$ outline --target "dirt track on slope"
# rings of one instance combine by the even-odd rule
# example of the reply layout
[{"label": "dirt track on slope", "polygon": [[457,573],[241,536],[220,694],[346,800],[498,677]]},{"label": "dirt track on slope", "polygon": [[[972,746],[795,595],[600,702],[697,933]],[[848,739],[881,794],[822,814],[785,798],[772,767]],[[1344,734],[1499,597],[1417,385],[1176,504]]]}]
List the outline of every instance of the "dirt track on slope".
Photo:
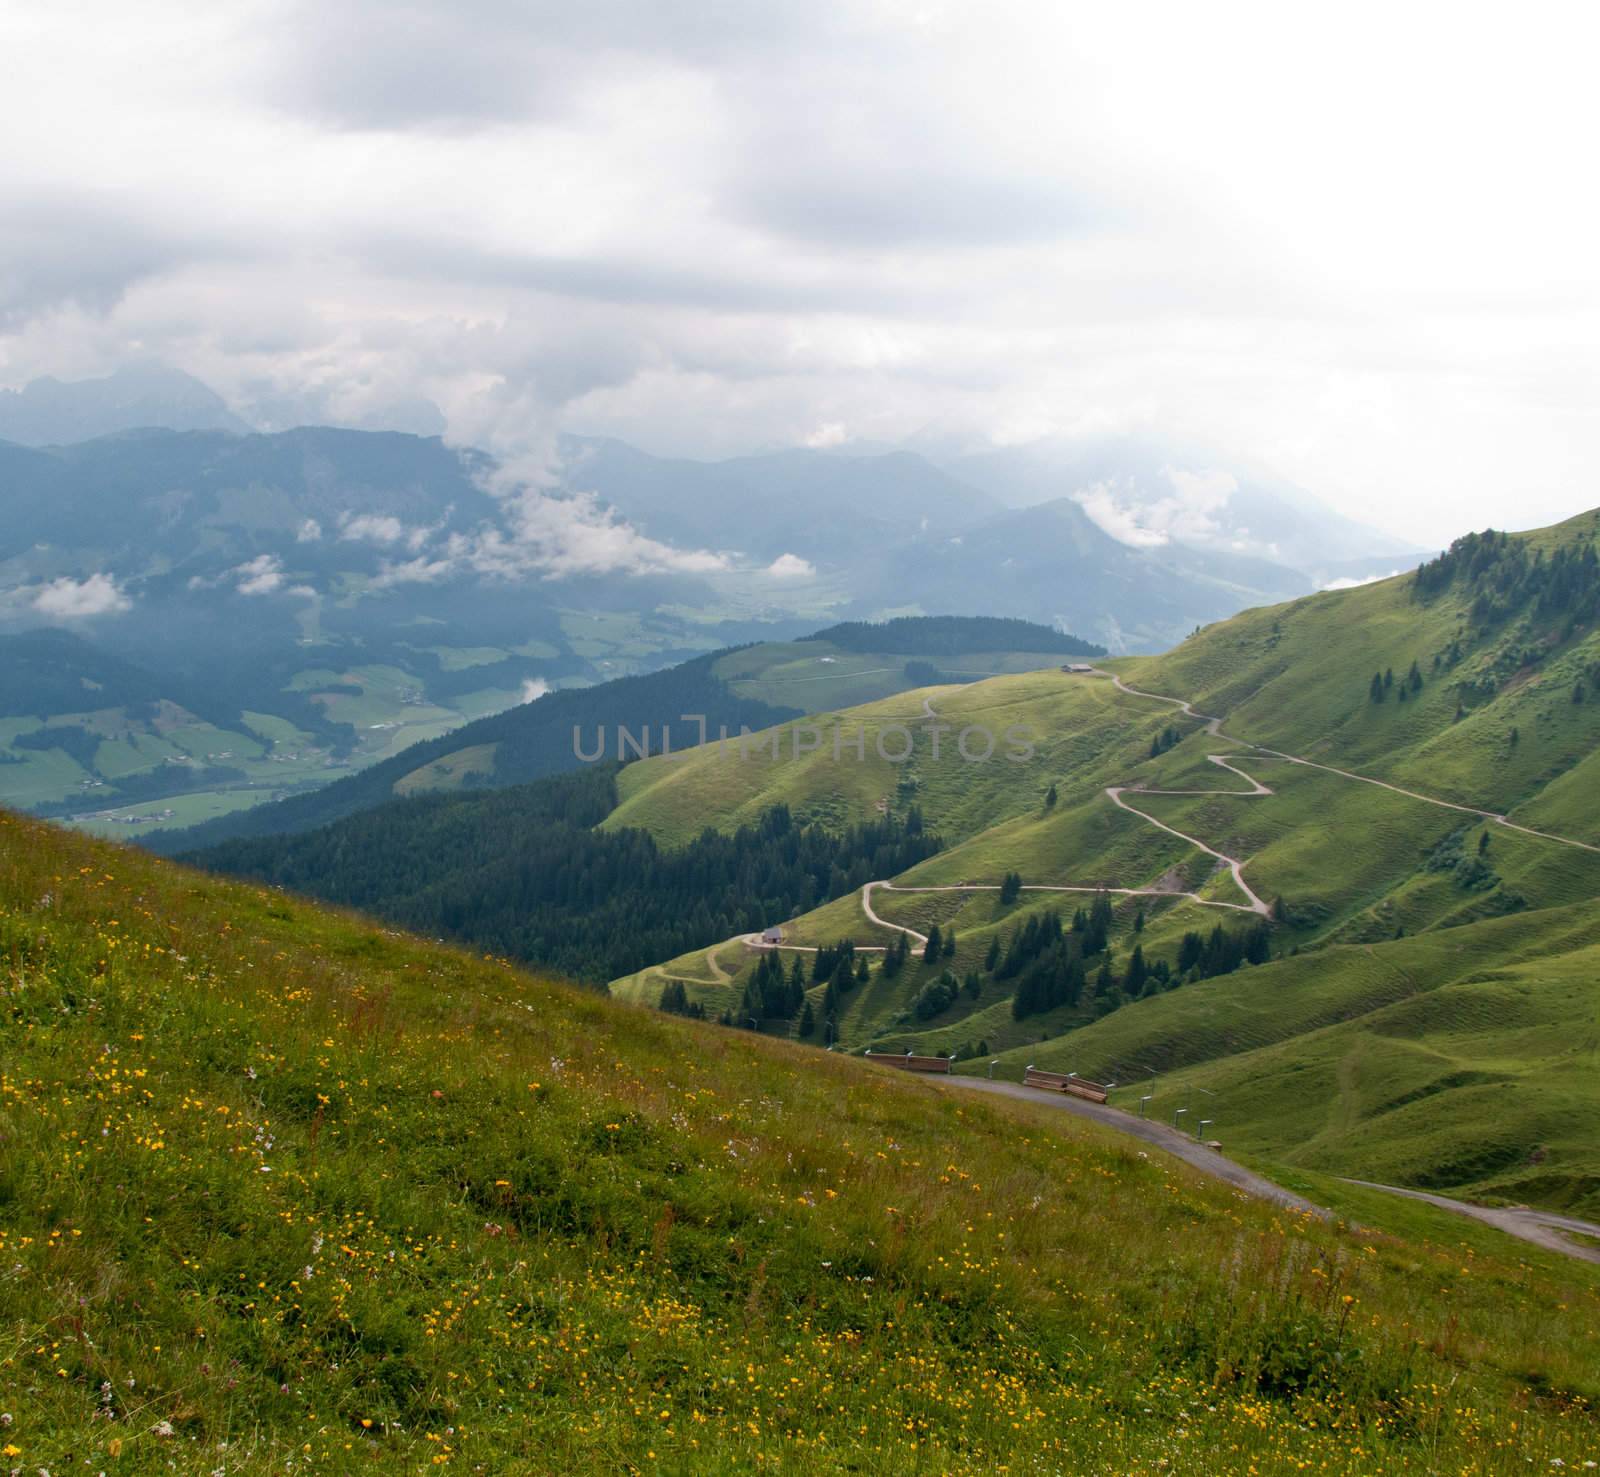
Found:
[{"label": "dirt track on slope", "polygon": [[[1493,1207],[1478,1205],[1431,1193],[1347,1178],[1346,1183],[1416,1200],[1481,1221],[1517,1238],[1576,1259],[1600,1265],[1600,1225],[1526,1207]],[[1584,1245],[1563,1232],[1573,1232],[1595,1238],[1595,1245]]]},{"label": "dirt track on slope", "polygon": [[[1052,1107],[1112,1128],[1160,1148],[1212,1178],[1218,1179],[1249,1195],[1301,1212],[1328,1218],[1331,1213],[1161,1122],[1143,1119],[1117,1108],[1053,1091],[1026,1087],[1014,1082],[955,1076],[932,1080],[936,1083]],[[1426,1203],[1437,1208],[1480,1221],[1515,1238],[1587,1263],[1600,1265],[1600,1224],[1524,1207],[1488,1207],[1426,1192],[1349,1178],[1343,1182]],[[1574,1236],[1595,1237],[1594,1245],[1585,1244]]]},{"label": "dirt track on slope", "polygon": [[1122,1110],[1058,1092],[1026,1087],[1014,1082],[952,1076],[939,1083],[1055,1108],[1092,1120],[1138,1138],[1168,1152],[1208,1176],[1224,1181],[1245,1193],[1302,1213],[1313,1213],[1325,1218],[1331,1213],[1255,1173],[1163,1123],[1140,1118]]}]

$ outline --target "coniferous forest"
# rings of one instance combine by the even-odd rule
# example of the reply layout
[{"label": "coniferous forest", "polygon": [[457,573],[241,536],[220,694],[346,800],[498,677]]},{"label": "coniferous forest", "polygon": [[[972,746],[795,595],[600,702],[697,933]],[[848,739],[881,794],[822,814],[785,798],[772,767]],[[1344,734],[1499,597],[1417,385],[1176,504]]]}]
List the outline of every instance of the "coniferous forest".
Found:
[{"label": "coniferous forest", "polygon": [[544,965],[597,984],[665,959],[790,918],[880,877],[896,875],[940,849],[940,839],[923,828],[919,812],[876,820],[836,833],[797,824],[781,804],[730,835],[707,831],[681,851],[664,850],[643,830],[594,830],[617,802],[614,764],[501,790],[395,801],[312,832],[228,843],[185,858],[194,863],[370,912],[426,934],[457,939],[496,955]]}]

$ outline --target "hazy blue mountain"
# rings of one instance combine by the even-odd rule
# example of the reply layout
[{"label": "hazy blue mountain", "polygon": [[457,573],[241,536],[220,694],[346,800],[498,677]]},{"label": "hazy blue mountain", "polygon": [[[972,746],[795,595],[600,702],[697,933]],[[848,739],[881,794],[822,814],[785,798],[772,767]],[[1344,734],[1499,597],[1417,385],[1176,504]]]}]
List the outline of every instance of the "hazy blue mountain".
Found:
[{"label": "hazy blue mountain", "polygon": [[764,562],[789,552],[819,565],[838,566],[933,530],[956,530],[1002,507],[991,495],[940,470],[921,457],[905,450],[852,456],[803,448],[712,462],[656,457],[612,438],[563,437],[564,480],[573,489],[595,492],[644,533],[675,544],[739,551]]},{"label": "hazy blue mountain", "polygon": [[1141,550],[1116,541],[1097,526],[1074,500],[1063,498],[1041,505],[1004,512],[954,536],[894,550],[879,568],[881,597],[933,614],[971,610],[1043,621],[1105,645],[1113,652],[1164,649],[1200,625],[1253,606],[1308,593],[1314,587],[1304,574],[1269,561],[1214,550],[1201,551],[1175,544]]},{"label": "hazy blue mountain", "polygon": [[[1070,498],[1018,510],[912,452],[788,451],[708,463],[654,457],[614,439],[565,441],[565,481],[545,503],[508,501],[486,490],[495,464],[486,455],[410,434],[306,427],[274,434],[139,428],[59,446],[0,442],[0,637],[54,624],[89,638],[93,651],[74,650],[55,685],[38,680],[38,648],[14,647],[13,665],[28,659],[28,730],[0,736],[0,800],[77,815],[160,797],[164,812],[128,823],[174,825],[322,785],[540,693],[652,673],[700,653],[742,642],[788,639],[834,622],[906,614],[1013,617],[1054,625],[1117,651],[1161,649],[1209,620],[1310,588],[1303,573],[1224,548],[1134,547],[1113,538]],[[726,568],[708,568],[680,555],[701,549],[727,551]],[[167,805],[191,773],[197,781],[184,805]],[[606,549],[602,568],[570,555]],[[599,515],[575,493],[594,493],[607,511]]]},{"label": "hazy blue mountain", "polygon": [[848,453],[802,449],[708,463],[657,458],[616,440],[566,438],[563,447],[569,484],[595,491],[640,528],[659,538],[717,548],[736,548],[762,562],[788,552],[810,561],[823,578],[836,580],[847,599],[840,613],[871,618],[890,612],[1003,615],[1056,624],[1120,650],[1163,648],[1199,625],[1251,605],[1307,592],[1313,581],[1284,562],[1220,546],[1198,549],[1175,542],[1139,549],[1110,536],[1076,501],[1059,496],[1044,506],[1016,508],[996,493],[908,451]]},{"label": "hazy blue mountain", "polygon": [[217,393],[192,376],[166,366],[151,364],[125,367],[103,378],[66,382],[47,376],[32,380],[19,391],[0,390],[0,439],[33,446],[61,445],[140,428],[157,427],[175,430],[247,432],[252,428],[232,412]]},{"label": "hazy blue mountain", "polygon": [[1338,576],[1358,576],[1412,567],[1424,553],[1408,543],[1343,515],[1287,480],[1215,449],[1160,437],[1124,435],[1089,438],[1057,438],[1011,447],[974,447],[929,441],[936,461],[954,476],[982,488],[1009,506],[1024,507],[1068,497],[1084,501],[1115,533],[1153,547],[1163,540],[1202,550],[1245,555],[1298,569],[1319,586]]}]

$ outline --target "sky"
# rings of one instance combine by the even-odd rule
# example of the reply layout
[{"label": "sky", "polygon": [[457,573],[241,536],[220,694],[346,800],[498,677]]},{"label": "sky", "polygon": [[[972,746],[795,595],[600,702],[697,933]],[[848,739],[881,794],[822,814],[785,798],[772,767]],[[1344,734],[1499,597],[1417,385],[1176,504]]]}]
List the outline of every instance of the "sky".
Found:
[{"label": "sky", "polygon": [[0,26],[0,385],[93,375],[155,357],[197,374],[258,423],[424,419],[423,401],[442,410],[450,434],[537,476],[562,429],[617,435],[655,451],[707,456],[785,445],[958,436],[1007,443],[1123,432],[1197,438],[1285,476],[1349,514],[1431,547],[1470,526],[1534,526],[1600,504],[1600,211],[1591,158],[1600,105],[1590,72],[1600,23],[1576,6],[1177,4],[908,0],[460,0],[220,1],[7,0]]}]

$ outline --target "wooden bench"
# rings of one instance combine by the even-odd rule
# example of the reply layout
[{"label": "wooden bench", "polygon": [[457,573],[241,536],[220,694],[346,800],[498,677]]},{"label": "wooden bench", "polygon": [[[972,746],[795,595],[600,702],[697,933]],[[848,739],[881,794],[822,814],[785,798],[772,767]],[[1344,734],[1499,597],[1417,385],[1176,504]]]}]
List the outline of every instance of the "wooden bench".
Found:
[{"label": "wooden bench", "polygon": [[1030,1064],[1026,1069],[1023,1081],[1024,1085],[1066,1093],[1099,1103],[1105,1103],[1108,1098],[1108,1086],[1068,1073],[1059,1073],[1036,1068]]},{"label": "wooden bench", "polygon": [[887,1064],[909,1071],[949,1074],[951,1070],[951,1059],[946,1057],[903,1054],[875,1053],[868,1051],[865,1055],[874,1062]]}]

